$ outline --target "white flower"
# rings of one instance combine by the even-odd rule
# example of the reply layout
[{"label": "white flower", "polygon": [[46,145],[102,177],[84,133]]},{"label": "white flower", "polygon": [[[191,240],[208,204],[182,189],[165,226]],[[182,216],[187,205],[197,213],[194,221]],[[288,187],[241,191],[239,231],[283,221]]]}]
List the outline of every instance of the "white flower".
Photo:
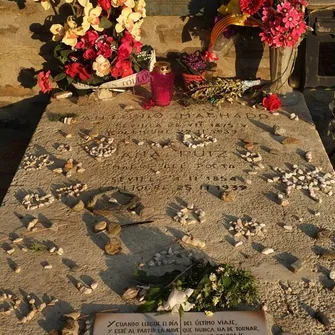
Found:
[{"label": "white flower", "polygon": [[168,300],[158,307],[157,311],[171,311],[172,313],[179,312],[180,307],[182,307],[185,312],[190,311],[194,306],[195,305],[188,302],[187,303],[188,298],[193,294],[194,290],[189,288],[184,291],[179,290],[175,288],[171,291],[171,292],[168,298]]},{"label": "white flower", "polygon": [[222,273],[224,270],[224,268],[222,267],[217,267],[219,268],[215,271],[218,273]]},{"label": "white flower", "polygon": [[217,283],[212,282],[212,288],[213,290],[217,290]]},{"label": "white flower", "polygon": [[97,71],[96,72],[96,75],[100,77],[103,77],[109,74],[111,69],[111,65],[109,61],[104,57],[101,55],[99,55],[93,64],[93,70]]},{"label": "white flower", "polygon": [[210,317],[213,316],[214,313],[210,311],[206,310],[205,312],[206,316]]},{"label": "white flower", "polygon": [[217,279],[217,277],[215,273],[211,273],[209,277],[209,279],[211,282],[215,282]]},{"label": "white flower", "polygon": [[219,297],[213,297],[212,301],[214,306],[215,306],[219,303],[220,299]]}]

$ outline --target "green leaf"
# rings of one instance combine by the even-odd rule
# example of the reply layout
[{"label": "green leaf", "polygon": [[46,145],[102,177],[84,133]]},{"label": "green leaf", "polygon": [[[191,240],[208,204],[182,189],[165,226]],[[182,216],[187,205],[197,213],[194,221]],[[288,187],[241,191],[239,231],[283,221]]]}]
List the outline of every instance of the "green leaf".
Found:
[{"label": "green leaf", "polygon": [[102,16],[100,21],[99,26],[101,28],[107,29],[113,26],[113,23],[106,18],[108,17]]},{"label": "green leaf", "polygon": [[159,295],[161,291],[162,290],[158,287],[152,287],[154,288],[150,288],[146,294],[145,297],[146,300],[153,300],[160,296]]},{"label": "green leaf", "polygon": [[60,73],[53,78],[55,81],[60,81],[66,78],[67,77],[66,73]]},{"label": "green leaf", "polygon": [[74,81],[74,78],[73,78],[69,76],[66,77],[69,85]]},{"label": "green leaf", "polygon": [[154,311],[156,308],[157,307],[156,302],[155,300],[151,301],[148,301],[143,304],[144,305],[139,306],[138,311],[142,313],[145,313]]},{"label": "green leaf", "polygon": [[227,277],[223,277],[221,280],[223,286],[225,287],[229,287],[232,281],[231,278]]}]

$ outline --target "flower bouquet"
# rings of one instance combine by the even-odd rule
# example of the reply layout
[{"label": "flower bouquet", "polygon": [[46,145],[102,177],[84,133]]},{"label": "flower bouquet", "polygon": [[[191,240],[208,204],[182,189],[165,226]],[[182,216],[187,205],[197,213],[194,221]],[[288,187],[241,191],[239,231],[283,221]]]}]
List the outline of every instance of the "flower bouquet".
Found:
[{"label": "flower bouquet", "polygon": [[200,82],[205,79],[206,71],[215,68],[216,64],[206,59],[206,54],[199,51],[190,54],[186,53],[180,54],[178,61],[184,70],[182,74],[184,82],[186,89],[190,83],[195,82]]},{"label": "flower bouquet", "polygon": [[230,25],[247,26],[259,27],[261,30],[260,34],[261,41],[267,44],[270,48],[270,65],[271,79],[273,83],[270,89],[272,92],[283,93],[289,92],[288,79],[293,71],[295,61],[297,54],[297,48],[308,28],[305,22],[305,9],[308,4],[306,0],[230,0],[227,5],[222,5],[218,10],[222,18],[215,24],[211,34],[211,42],[209,53],[214,48],[216,42],[222,33],[226,31]]},{"label": "flower bouquet", "polygon": [[[109,89],[130,87],[149,82],[149,73],[155,61],[155,52],[150,46],[143,46],[141,42],[141,26],[146,15],[145,0],[98,0],[95,6],[88,0],[65,0],[66,3],[62,5],[62,13],[68,11],[69,15],[65,15],[65,22],[51,25],[50,31],[53,35],[52,40],[54,44],[54,56],[58,61],[58,66],[51,74],[50,70],[39,72],[38,77],[38,82],[42,92],[47,93],[57,86],[66,87],[71,84],[78,89]],[[64,15],[60,15],[54,3],[47,0],[41,0],[42,6],[47,10],[52,7],[55,12],[54,22],[60,21]]]},{"label": "flower bouquet", "polygon": [[182,313],[186,311],[191,311],[204,312],[209,315],[218,310],[222,309],[233,308],[243,304],[256,304],[258,300],[258,295],[254,277],[248,272],[238,269],[226,264],[216,265],[192,259],[192,263],[187,269],[182,272],[176,270],[158,277],[150,275],[143,271],[138,271],[137,277],[142,286],[142,291],[133,289],[137,296],[143,303],[139,308],[141,312],[177,312]]}]

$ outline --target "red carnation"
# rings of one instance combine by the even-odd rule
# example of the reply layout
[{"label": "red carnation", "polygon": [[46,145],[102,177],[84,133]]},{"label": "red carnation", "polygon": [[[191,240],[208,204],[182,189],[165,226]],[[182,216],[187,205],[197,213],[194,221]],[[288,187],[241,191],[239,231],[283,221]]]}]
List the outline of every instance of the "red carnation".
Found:
[{"label": "red carnation", "polygon": [[247,14],[252,15],[259,11],[263,5],[265,1],[266,0],[240,0],[240,7],[243,14]]},{"label": "red carnation", "polygon": [[76,63],[72,63],[68,65],[65,66],[65,73],[71,77],[73,78],[77,76],[78,75],[80,79],[84,81],[90,78],[91,76],[91,74],[87,72],[86,68],[81,64],[77,62]]},{"label": "red carnation", "polygon": [[98,3],[100,6],[101,7],[105,10],[108,11],[111,7],[111,1],[109,0],[98,0]]},{"label": "red carnation", "polygon": [[262,103],[265,108],[271,112],[274,111],[278,110],[281,106],[281,101],[277,95],[278,94],[271,94],[270,96],[264,97]]},{"label": "red carnation", "polygon": [[44,93],[47,93],[51,91],[53,87],[52,88],[52,84],[50,76],[50,71],[45,72],[43,71],[42,71],[38,73],[37,80],[39,86],[41,91]]}]

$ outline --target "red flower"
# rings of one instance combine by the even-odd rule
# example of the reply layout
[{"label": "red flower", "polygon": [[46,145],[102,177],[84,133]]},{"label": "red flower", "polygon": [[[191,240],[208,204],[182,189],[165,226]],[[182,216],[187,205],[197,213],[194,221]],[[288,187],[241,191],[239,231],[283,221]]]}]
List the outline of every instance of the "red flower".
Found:
[{"label": "red flower", "polygon": [[210,62],[211,62],[215,61],[219,59],[215,54],[210,51],[206,51],[205,54],[205,59],[209,61]]},{"label": "red flower", "polygon": [[115,78],[117,78],[121,76],[123,78],[132,74],[133,74],[133,71],[131,62],[128,60],[123,60],[119,59],[111,71],[111,75]]},{"label": "red flower", "polygon": [[108,11],[111,7],[111,1],[109,0],[98,0],[98,3],[100,6],[101,7],[105,10]]},{"label": "red flower", "polygon": [[82,37],[80,39],[77,43],[76,45],[76,49],[91,48],[93,47],[96,41],[99,37],[98,33],[97,32],[92,30],[93,31],[89,30],[90,31],[87,31],[85,35]]},{"label": "red flower", "polygon": [[262,103],[265,108],[271,112],[274,111],[278,110],[281,106],[281,101],[278,97],[277,94],[271,94],[270,96],[264,97]]},{"label": "red flower", "polygon": [[241,11],[245,14],[253,15],[254,14],[262,7],[265,1],[266,0],[240,0],[240,5]]},{"label": "red flower", "polygon": [[95,60],[95,59],[97,56],[96,52],[92,49],[88,49],[84,52],[83,57],[84,59],[91,60]]},{"label": "red flower", "polygon": [[44,93],[47,93],[51,91],[53,87],[52,88],[52,84],[50,76],[50,71],[45,72],[43,71],[42,71],[38,73],[37,80],[39,86],[41,91]]},{"label": "red flower", "polygon": [[84,81],[90,78],[91,76],[91,75],[85,68],[81,63],[75,62],[77,63],[72,63],[68,65],[65,65],[65,73],[71,77],[73,78],[77,76],[78,75],[80,79]]},{"label": "red flower", "polygon": [[96,48],[97,46],[98,53],[97,51],[97,55],[101,55],[105,57],[105,58],[109,58],[112,54],[112,51],[110,45],[107,43],[102,42],[98,42]]}]

